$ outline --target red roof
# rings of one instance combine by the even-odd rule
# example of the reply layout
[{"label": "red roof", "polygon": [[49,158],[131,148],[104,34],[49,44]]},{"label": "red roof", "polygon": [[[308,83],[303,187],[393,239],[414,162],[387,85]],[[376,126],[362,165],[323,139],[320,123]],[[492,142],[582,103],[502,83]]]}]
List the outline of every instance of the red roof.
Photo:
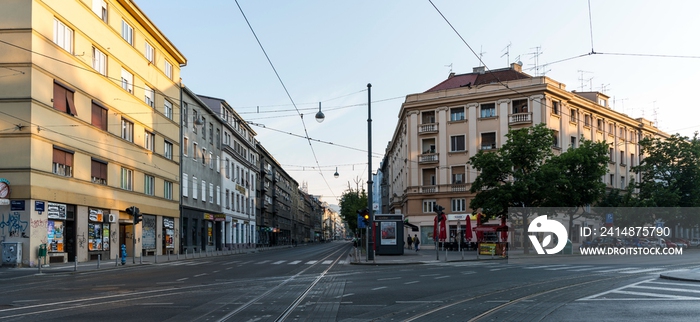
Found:
[{"label": "red roof", "polygon": [[455,75],[447,79],[428,90],[425,93],[465,87],[472,87],[487,84],[521,79],[531,78],[531,76],[513,69],[508,68],[506,69],[502,69],[486,71],[482,74],[478,73],[472,73]]}]

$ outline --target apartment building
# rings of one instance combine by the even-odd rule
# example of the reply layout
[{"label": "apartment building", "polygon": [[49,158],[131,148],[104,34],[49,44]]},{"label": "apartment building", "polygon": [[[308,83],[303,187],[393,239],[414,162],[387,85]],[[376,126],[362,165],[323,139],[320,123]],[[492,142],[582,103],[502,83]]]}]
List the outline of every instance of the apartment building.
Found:
[{"label": "apartment building", "polygon": [[257,208],[257,222],[259,233],[258,243],[266,245],[286,245],[291,244],[292,240],[299,242],[293,234],[295,217],[296,218],[299,187],[297,181],[292,178],[272,155],[260,142],[256,142],[257,150],[260,157],[259,180],[257,194],[260,201]]},{"label": "apartment building", "polygon": [[[128,255],[141,256],[143,249],[159,254],[179,251],[179,174],[179,85],[180,69],[187,61],[183,55],[131,0],[17,0],[3,2],[0,13],[0,140],[3,152],[0,156],[0,179],[10,188],[0,204],[0,241],[18,243],[22,249],[21,266],[36,266],[39,245],[47,245],[50,261],[84,261],[100,258],[104,260],[117,258],[120,245],[126,245]],[[132,217],[125,210],[133,206],[139,208],[144,222],[134,226]]]},{"label": "apartment building", "polygon": [[226,242],[225,231],[227,219],[222,210],[222,177],[220,160],[222,151],[221,138],[222,121],[212,109],[204,102],[189,87],[183,87],[182,102],[182,166],[182,194],[181,240],[183,252],[194,253],[204,251],[211,251],[224,249]]},{"label": "apartment building", "polygon": [[225,217],[225,225],[223,233],[226,239],[226,247],[231,248],[251,247],[255,244],[256,224],[255,212],[256,196],[256,187],[259,157],[255,145],[255,139],[256,133],[248,124],[226,101],[222,99],[199,95],[200,99],[207,104],[213,112],[212,118],[218,118],[223,126],[220,134],[218,127],[215,134],[217,145],[223,138],[223,143],[220,156],[216,157],[221,159],[221,171],[220,180],[222,184],[221,197],[223,203],[221,208]]},{"label": "apartment building", "polygon": [[610,142],[610,161],[607,174],[601,179],[611,188],[625,188],[635,175],[630,168],[638,164],[641,156],[638,141],[643,136],[667,136],[646,119],[630,117],[610,109],[609,98],[605,93],[566,91],[566,85],[544,76],[534,77],[522,72],[521,65],[513,64],[508,68],[487,71],[482,67],[474,68],[472,73],[457,75],[451,73],[447,79],[422,93],[408,95],[400,111],[398,123],[382,164],[383,211],[403,213],[411,223],[420,227],[421,240],[431,245],[434,219],[433,205],[442,205],[448,215],[450,235],[456,235],[458,218],[463,226],[466,215],[472,212],[468,205],[473,195],[468,191],[477,174],[466,162],[479,151],[497,149],[504,144],[509,130],[543,123],[555,131],[554,153],[560,153],[577,146],[581,138]]}]

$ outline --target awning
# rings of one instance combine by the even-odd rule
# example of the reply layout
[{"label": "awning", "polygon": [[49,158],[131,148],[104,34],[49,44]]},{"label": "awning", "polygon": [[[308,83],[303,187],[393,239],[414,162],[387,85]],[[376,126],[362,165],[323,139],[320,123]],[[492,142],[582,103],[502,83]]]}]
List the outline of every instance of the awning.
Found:
[{"label": "awning", "polygon": [[404,222],[404,225],[410,227],[411,227],[412,232],[413,231],[419,231],[419,227],[415,225],[411,224],[407,222]]}]

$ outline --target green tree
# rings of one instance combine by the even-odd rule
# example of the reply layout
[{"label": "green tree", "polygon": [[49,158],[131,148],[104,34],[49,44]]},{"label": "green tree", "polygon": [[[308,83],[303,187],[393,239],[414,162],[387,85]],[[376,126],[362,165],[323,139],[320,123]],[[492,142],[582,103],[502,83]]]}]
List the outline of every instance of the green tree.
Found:
[{"label": "green tree", "polygon": [[339,204],[340,208],[340,216],[348,225],[352,232],[356,233],[358,225],[357,218],[357,211],[363,209],[367,208],[368,199],[366,191],[363,189],[359,189],[353,190],[348,184],[348,188],[341,196]]},{"label": "green tree", "polygon": [[[500,149],[492,151],[481,150],[469,160],[469,164],[477,170],[478,174],[471,186],[470,192],[477,193],[470,203],[470,207],[476,212],[479,208],[487,218],[507,215],[509,207],[540,207],[553,192],[553,187],[550,183],[556,178],[551,177],[557,175],[551,167],[543,169],[546,160],[553,156],[552,147],[554,139],[553,130],[549,129],[542,123],[536,126],[513,130],[509,131],[506,135],[507,140]],[[523,227],[523,238],[527,237],[527,220],[530,214],[526,212],[521,212]],[[525,253],[529,252],[526,246]]]},{"label": "green tree", "polygon": [[568,228],[570,240],[574,231],[573,226],[574,220],[582,217],[591,218],[596,216],[588,212],[589,206],[594,204],[605,195],[606,185],[600,180],[607,172],[607,166],[609,161],[608,144],[603,141],[596,142],[582,138],[578,147],[570,148],[565,152],[548,160],[544,166],[545,170],[551,173],[548,177],[553,179],[552,184],[555,189],[543,206],[555,207],[567,214],[569,219]]}]

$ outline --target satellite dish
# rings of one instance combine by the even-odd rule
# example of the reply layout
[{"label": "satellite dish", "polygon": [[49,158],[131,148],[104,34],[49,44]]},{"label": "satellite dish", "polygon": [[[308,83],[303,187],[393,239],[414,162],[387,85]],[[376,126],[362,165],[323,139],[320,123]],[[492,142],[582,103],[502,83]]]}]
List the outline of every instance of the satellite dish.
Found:
[{"label": "satellite dish", "polygon": [[517,64],[522,66],[524,64],[520,61],[517,61]]}]

